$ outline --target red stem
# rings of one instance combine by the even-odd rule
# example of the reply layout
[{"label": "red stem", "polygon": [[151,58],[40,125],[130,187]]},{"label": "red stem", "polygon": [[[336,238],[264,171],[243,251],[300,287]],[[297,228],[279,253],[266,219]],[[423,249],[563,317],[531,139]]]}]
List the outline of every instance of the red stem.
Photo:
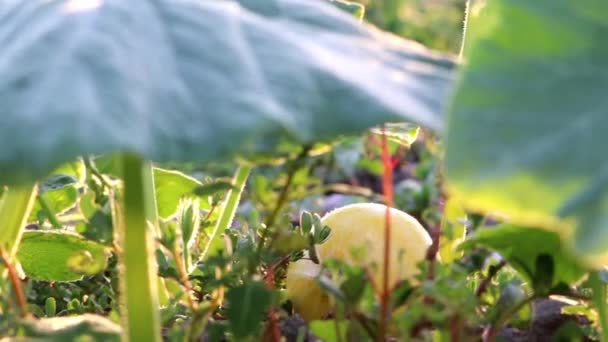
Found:
[{"label": "red stem", "polygon": [[20,315],[23,319],[28,316],[27,302],[18,276],[15,267],[9,259],[8,255],[3,248],[0,247],[0,257],[2,261],[8,272],[8,275],[11,282],[16,295],[18,304],[20,309]]},{"label": "red stem", "polygon": [[[268,314],[269,320],[264,340],[266,341],[279,342],[281,339],[281,334],[280,330],[276,311],[274,307],[271,307]],[[276,266],[272,265],[268,267],[265,277],[266,286],[270,289],[274,289],[275,277],[275,267]]]},{"label": "red stem", "polygon": [[393,161],[388,148],[388,144],[384,124],[382,127],[382,137],[381,141],[383,168],[383,176],[382,180],[383,186],[383,191],[387,208],[385,214],[384,249],[383,274],[383,279],[381,299],[381,314],[379,328],[378,340],[382,342],[385,341],[387,326],[389,315],[389,308],[390,292],[389,281],[390,259],[391,223],[390,210],[393,206]]}]

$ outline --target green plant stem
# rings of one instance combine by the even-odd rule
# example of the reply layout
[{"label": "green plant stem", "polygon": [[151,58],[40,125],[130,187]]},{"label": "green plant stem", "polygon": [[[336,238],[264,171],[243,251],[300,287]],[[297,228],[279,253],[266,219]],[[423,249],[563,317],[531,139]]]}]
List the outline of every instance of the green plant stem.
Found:
[{"label": "green plant stem", "polygon": [[[147,221],[153,225],[155,235],[157,239],[161,239],[161,232],[158,220],[158,214],[153,167],[151,163],[146,163],[143,167],[142,174],[146,201],[145,204],[145,212]],[[159,301],[159,305],[164,306],[169,304],[170,300],[164,279],[158,275],[158,271],[153,274],[156,278]],[[103,178],[100,174],[98,177]]]},{"label": "green plant stem", "polygon": [[137,156],[132,154],[123,154],[123,169],[124,185],[123,206],[117,206],[118,210],[114,214],[118,216],[116,228],[119,232],[121,239],[122,292],[123,317],[126,321],[125,332],[122,340],[134,342],[145,341],[161,342],[157,283],[154,259],[151,228],[149,227],[147,218],[150,214],[150,200],[149,181],[145,175],[149,166]]},{"label": "green plant stem", "polygon": [[231,225],[243,192],[246,182],[251,171],[252,167],[248,165],[240,165],[237,169],[233,178],[232,184],[234,185],[234,189],[230,190],[221,208],[218,220],[212,232],[211,233],[200,258],[202,260],[212,255],[215,255],[224,248],[224,241],[220,238],[226,229]]},{"label": "green plant stem", "polygon": [[[312,147],[313,146],[308,145],[303,147],[301,151],[289,167],[287,171],[287,177],[285,183],[282,188],[273,211],[268,216],[264,222],[264,227],[259,240],[256,251],[254,262],[250,263],[250,267],[249,272],[251,276],[255,273],[255,268],[259,265],[266,240],[269,238],[269,235],[281,210],[287,202],[289,198],[289,191],[296,173],[301,168],[301,162],[308,154]],[[273,241],[272,240],[270,244],[271,246]]]},{"label": "green plant stem", "polygon": [[7,254],[11,259],[16,253],[23,231],[25,225],[33,207],[35,201],[37,190],[37,186],[28,185],[23,187],[13,187],[8,189],[3,196],[3,200],[0,204],[0,217],[3,221],[0,221],[0,246]]},{"label": "green plant stem", "polygon": [[62,224],[59,221],[55,213],[49,205],[45,198],[44,199],[44,194],[38,194],[37,198],[38,202],[39,203],[41,208],[44,212],[47,218],[53,227],[54,228],[59,229],[63,228]]},{"label": "green plant stem", "polygon": [[85,166],[85,168],[89,170],[93,175],[97,177],[104,187],[109,188],[111,188],[110,184],[106,181],[105,177],[101,174],[93,163],[90,157],[85,157],[87,158],[83,158]]},{"label": "green plant stem", "polygon": [[594,272],[590,274],[589,282],[591,286],[593,292],[592,299],[595,306],[598,312],[601,331],[601,341],[608,341],[608,306],[606,293],[607,289],[606,284],[599,276],[597,272]]},{"label": "green plant stem", "polygon": [[0,247],[0,264],[3,264],[7,271],[9,279],[13,287],[13,289],[17,298],[18,309],[15,311],[18,311],[21,318],[24,318],[28,316],[28,311],[27,302],[21,283],[11,259],[6,253],[2,247]]}]

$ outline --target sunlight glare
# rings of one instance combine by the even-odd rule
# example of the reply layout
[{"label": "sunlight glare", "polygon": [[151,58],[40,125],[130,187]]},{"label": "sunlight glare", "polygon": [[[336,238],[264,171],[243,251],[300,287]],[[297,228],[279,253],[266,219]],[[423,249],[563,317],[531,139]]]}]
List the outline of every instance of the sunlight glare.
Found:
[{"label": "sunlight glare", "polygon": [[71,13],[75,13],[79,12],[92,10],[97,8],[101,6],[103,0],[71,0],[66,3],[65,8],[66,12]]}]

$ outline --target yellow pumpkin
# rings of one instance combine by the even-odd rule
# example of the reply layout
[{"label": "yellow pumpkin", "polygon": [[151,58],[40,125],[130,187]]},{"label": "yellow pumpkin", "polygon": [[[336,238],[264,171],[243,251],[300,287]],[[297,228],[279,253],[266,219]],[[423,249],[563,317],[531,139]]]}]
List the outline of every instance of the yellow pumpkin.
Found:
[{"label": "yellow pumpkin", "polygon": [[[316,246],[317,256],[321,262],[334,258],[355,266],[364,266],[370,268],[373,280],[380,288],[383,283],[382,267],[384,258],[384,241],[386,205],[371,203],[360,203],[345,206],[327,213],[320,221],[331,228],[331,234],[323,244]],[[402,279],[412,280],[418,272],[417,264],[425,258],[427,250],[432,242],[431,237],[415,218],[398,209],[390,208],[391,233],[390,244],[389,286],[393,286]],[[315,278],[319,272],[320,266],[308,260],[303,259],[290,265],[288,269],[286,289],[288,297],[292,300],[294,307],[306,320],[319,319],[326,315],[331,309],[331,299],[317,284]]]}]

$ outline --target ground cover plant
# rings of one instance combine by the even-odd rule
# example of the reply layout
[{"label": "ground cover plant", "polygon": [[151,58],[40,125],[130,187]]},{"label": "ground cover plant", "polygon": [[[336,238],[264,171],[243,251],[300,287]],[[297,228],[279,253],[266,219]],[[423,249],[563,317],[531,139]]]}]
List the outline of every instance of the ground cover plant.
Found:
[{"label": "ground cover plant", "polygon": [[606,256],[608,252],[607,202],[603,130],[607,125],[605,92],[608,55],[602,39],[608,28],[603,16],[608,7],[603,1],[517,0],[430,2],[395,0],[361,2],[318,0],[60,0],[40,1],[0,0],[0,337],[10,340],[105,341],[559,341],[608,340],[608,324]]}]

